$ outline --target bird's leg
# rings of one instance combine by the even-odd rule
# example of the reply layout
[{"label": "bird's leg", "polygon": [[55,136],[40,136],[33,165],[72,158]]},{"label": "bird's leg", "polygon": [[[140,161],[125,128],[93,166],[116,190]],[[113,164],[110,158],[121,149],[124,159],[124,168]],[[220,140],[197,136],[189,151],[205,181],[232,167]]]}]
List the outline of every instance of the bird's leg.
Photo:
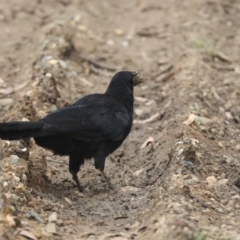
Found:
[{"label": "bird's leg", "polygon": [[81,185],[78,178],[77,174],[80,168],[80,164],[81,166],[84,162],[84,159],[82,159],[78,157],[71,155],[69,157],[69,171],[72,175],[72,177],[77,186],[79,191],[82,192],[84,192],[84,188]]},{"label": "bird's leg", "polygon": [[110,189],[114,190],[114,187],[105,173],[104,170],[99,169],[99,170],[101,173],[103,177],[108,184]]},{"label": "bird's leg", "polygon": [[101,173],[103,177],[108,184],[110,189],[114,190],[114,187],[107,176],[106,175],[104,171],[104,167],[105,163],[106,155],[100,152],[99,152],[95,155],[94,159],[95,163],[95,168],[99,170]]},{"label": "bird's leg", "polygon": [[84,192],[84,188],[82,187],[80,183],[76,172],[71,171],[72,177],[76,184],[78,188],[79,192]]}]

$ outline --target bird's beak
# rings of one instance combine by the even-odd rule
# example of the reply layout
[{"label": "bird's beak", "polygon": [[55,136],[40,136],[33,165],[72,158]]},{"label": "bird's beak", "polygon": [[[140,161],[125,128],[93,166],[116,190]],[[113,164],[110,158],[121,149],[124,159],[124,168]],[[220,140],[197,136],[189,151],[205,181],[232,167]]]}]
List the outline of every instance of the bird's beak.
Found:
[{"label": "bird's beak", "polygon": [[133,72],[134,76],[133,77],[133,85],[136,86],[144,81],[144,80],[140,74],[136,72]]}]

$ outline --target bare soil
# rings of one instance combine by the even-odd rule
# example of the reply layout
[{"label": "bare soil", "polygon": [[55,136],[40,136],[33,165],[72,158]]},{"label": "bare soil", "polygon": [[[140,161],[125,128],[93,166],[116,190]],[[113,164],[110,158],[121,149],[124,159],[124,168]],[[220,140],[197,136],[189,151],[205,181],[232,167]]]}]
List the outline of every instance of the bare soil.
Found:
[{"label": "bare soil", "polygon": [[106,173],[116,187],[116,192],[109,191],[106,183],[90,161],[86,163],[79,173],[79,178],[89,194],[79,193],[69,174],[67,158],[55,156],[50,152],[35,145],[33,140],[1,141],[0,180],[0,239],[105,239],[119,240],[136,239],[192,239],[196,240],[215,239],[240,239],[240,178],[239,174],[240,160],[240,2],[236,0],[185,0],[113,1],[55,0],[0,0],[0,105],[1,121],[20,120],[35,120],[56,109],[68,105],[84,95],[96,92],[104,92],[113,74],[119,70],[138,70],[146,79],[145,83],[135,89],[135,112],[133,129],[124,144],[106,160]]}]

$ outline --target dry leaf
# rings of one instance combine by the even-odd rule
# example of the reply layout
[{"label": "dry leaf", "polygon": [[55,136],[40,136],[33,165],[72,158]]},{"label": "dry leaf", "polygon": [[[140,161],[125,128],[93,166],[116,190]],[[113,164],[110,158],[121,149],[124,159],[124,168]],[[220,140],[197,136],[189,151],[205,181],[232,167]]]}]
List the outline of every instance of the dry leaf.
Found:
[{"label": "dry leaf", "polygon": [[56,233],[56,224],[54,223],[48,223],[46,226],[45,230],[49,233]]},{"label": "dry leaf", "polygon": [[140,148],[142,148],[140,149],[144,148],[150,143],[154,142],[154,138],[151,136],[149,136],[146,141],[142,144]]},{"label": "dry leaf", "polygon": [[18,234],[22,236],[26,237],[30,239],[37,240],[37,238],[30,232],[26,230],[21,230]]}]

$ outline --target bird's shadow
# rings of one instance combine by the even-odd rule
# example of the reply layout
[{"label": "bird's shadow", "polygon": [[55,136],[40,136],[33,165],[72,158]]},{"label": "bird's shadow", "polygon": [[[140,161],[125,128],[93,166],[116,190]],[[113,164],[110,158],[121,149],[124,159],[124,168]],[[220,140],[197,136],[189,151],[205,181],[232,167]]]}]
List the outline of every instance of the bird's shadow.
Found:
[{"label": "bird's shadow", "polygon": [[80,192],[74,182],[71,181],[67,179],[64,180],[60,182],[50,182],[52,181],[48,180],[43,192],[46,194],[51,194],[60,199],[67,197],[67,198],[72,197],[74,200],[77,196],[80,198],[90,198],[94,197],[98,198],[105,197],[109,195],[116,194],[118,190],[116,189],[113,190],[109,188],[107,184],[105,186],[103,183],[99,184],[93,184],[86,186],[84,186],[84,192]]}]

